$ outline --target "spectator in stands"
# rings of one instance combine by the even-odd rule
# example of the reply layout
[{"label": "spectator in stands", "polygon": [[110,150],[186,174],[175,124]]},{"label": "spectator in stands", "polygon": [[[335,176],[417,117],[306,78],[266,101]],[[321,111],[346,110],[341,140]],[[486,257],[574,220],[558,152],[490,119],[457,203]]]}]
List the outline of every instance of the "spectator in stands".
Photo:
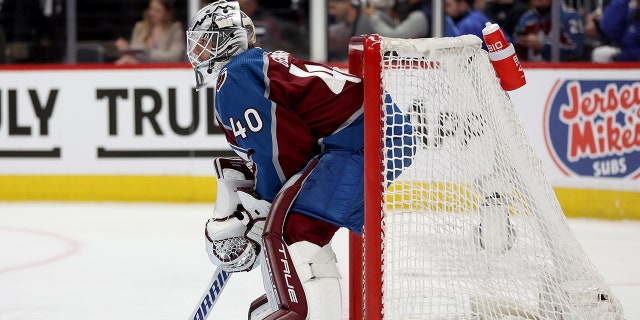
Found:
[{"label": "spectator in stands", "polygon": [[375,1],[369,1],[361,9],[361,19],[368,22],[373,32],[385,37],[406,38],[421,38],[429,36],[429,19],[421,0],[379,0]]},{"label": "spectator in stands", "polygon": [[[451,17],[445,14],[444,17],[444,37],[456,37],[462,35],[458,29],[455,24],[455,23]],[[428,19],[429,28],[431,27],[432,21],[432,14],[431,10],[432,6],[432,0],[423,0],[423,10]],[[428,37],[433,37],[432,32],[428,32]],[[485,0],[479,0],[484,1]],[[478,3],[478,1],[475,2]]]},{"label": "spectator in stands", "polygon": [[[519,58],[526,61],[549,61],[551,57],[551,40],[550,36],[551,28],[551,6],[552,0],[531,0],[532,9],[524,13],[520,19],[516,28],[516,51]],[[573,9],[562,4],[560,15],[560,61],[566,61],[577,60],[581,57],[583,49],[584,33],[582,20],[579,14]]]},{"label": "spectator in stands", "polygon": [[0,25],[0,64],[4,64],[9,62],[9,60],[6,53],[7,53],[7,44],[6,37],[4,31],[4,30]]},{"label": "spectator in stands", "polygon": [[48,28],[47,21],[43,11],[39,0],[0,0],[0,26],[4,30],[7,46],[15,50],[9,50],[12,62],[52,62],[58,59],[51,59],[51,52],[48,52],[50,48],[58,43],[52,44],[52,37],[51,32],[53,28]]},{"label": "spectator in stands", "polygon": [[483,39],[482,30],[485,26],[486,22],[490,20],[480,11],[473,7],[474,0],[446,0],[445,5],[445,12],[453,21],[456,27],[461,35],[468,34],[472,34],[477,36],[481,39]]},{"label": "spectator in stands", "polygon": [[148,8],[144,12],[144,16],[143,20],[136,23],[131,36],[131,41],[129,42],[123,38],[119,38],[116,42],[116,46],[121,56],[115,63],[119,65],[126,64],[134,64],[146,62],[173,62],[184,61],[185,41],[185,32],[182,24],[175,20],[175,5],[174,0],[150,0]]},{"label": "spectator in stands", "polygon": [[461,35],[461,34],[455,23],[451,17],[447,15],[445,15],[445,19],[444,36],[447,37],[456,37]]},{"label": "spectator in stands", "polygon": [[0,24],[3,28],[6,35],[7,41],[33,41],[43,30],[43,21],[44,17],[39,0],[4,0],[0,2]]},{"label": "spectator in stands", "polygon": [[598,8],[584,16],[584,32],[585,36],[584,38],[582,60],[585,61],[590,61],[598,63],[605,63],[613,61],[613,56],[617,56],[620,52],[619,48],[610,45],[611,43],[604,35],[601,30],[599,25],[602,14],[602,8]]},{"label": "spectator in stands", "polygon": [[637,0],[612,0],[610,4],[605,7],[600,23],[600,27],[604,35],[619,46],[619,55],[612,57],[616,61],[640,61],[640,8]]},{"label": "spectator in stands", "polygon": [[514,32],[517,24],[521,16],[529,9],[528,5],[521,0],[495,0],[486,4],[485,8],[483,12],[490,20],[498,24],[504,31],[508,35],[514,39]]},{"label": "spectator in stands", "polygon": [[332,17],[334,22],[329,25],[328,61],[333,61],[344,62],[348,60],[348,47],[350,39],[355,33],[356,24],[358,19],[359,11],[358,5],[351,0],[328,0],[328,13],[330,17]]},{"label": "spectator in stands", "polygon": [[[482,12],[484,12],[485,8],[486,8],[487,2],[486,0],[474,0],[473,4],[473,8]],[[490,0],[491,2],[496,0]]]},{"label": "spectator in stands", "polygon": [[293,46],[289,41],[284,40],[282,32],[283,26],[286,22],[278,20],[265,9],[258,4],[257,0],[237,0],[240,6],[240,9],[251,18],[254,24],[257,41],[261,46],[263,48],[268,51],[283,50],[291,51]]}]

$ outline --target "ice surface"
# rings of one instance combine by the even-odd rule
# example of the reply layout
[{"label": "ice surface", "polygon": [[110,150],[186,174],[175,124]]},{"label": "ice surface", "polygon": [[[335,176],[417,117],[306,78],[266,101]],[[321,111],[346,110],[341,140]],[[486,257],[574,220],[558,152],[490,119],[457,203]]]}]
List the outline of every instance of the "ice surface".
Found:
[{"label": "ice surface", "polygon": [[[213,208],[213,204],[90,203],[56,203],[0,202],[0,320],[30,320],[34,319],[63,320],[89,319],[96,320],[124,320],[133,319],[174,320],[187,319],[204,290],[214,268],[209,262],[204,250],[203,227]],[[640,320],[640,221],[610,221],[571,219],[570,224],[585,250],[624,306],[626,320]],[[246,319],[246,311],[251,301],[263,293],[259,269],[248,273],[237,274],[232,277],[209,319],[223,320]],[[347,264],[347,232],[341,229],[334,240],[333,245],[339,259],[344,283],[348,280]],[[347,301],[346,288],[342,298]],[[344,319],[348,314],[345,307]]]}]

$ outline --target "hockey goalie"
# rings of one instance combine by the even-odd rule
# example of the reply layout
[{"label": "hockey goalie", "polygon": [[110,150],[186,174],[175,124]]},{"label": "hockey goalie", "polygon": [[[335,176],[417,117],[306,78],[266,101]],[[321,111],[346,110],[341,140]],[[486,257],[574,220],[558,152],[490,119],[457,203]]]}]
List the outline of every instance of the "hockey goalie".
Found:
[{"label": "hockey goalie", "polygon": [[[360,78],[317,63],[298,59],[283,51],[265,52],[256,41],[254,26],[250,18],[240,10],[237,2],[216,1],[201,9],[192,20],[187,33],[187,54],[195,72],[197,89],[210,85],[215,87],[215,106],[216,116],[229,144],[239,158],[216,158],[215,163],[218,191],[214,215],[206,224],[207,251],[212,262],[230,272],[249,271],[261,264],[265,295],[256,299],[249,308],[249,319],[342,319],[340,276],[330,241],[339,227],[344,227],[360,235],[363,223],[363,87]],[[385,142],[388,153],[410,154],[414,151],[411,138],[396,138]],[[411,125],[398,109],[386,118],[387,123],[396,123],[395,130],[407,132],[406,137],[411,137]]]}]

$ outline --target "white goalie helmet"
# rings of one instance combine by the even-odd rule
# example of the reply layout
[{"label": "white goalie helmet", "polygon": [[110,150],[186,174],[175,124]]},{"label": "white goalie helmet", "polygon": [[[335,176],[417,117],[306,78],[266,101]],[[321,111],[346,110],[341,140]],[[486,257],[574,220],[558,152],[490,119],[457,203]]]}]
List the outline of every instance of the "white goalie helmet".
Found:
[{"label": "white goalie helmet", "polygon": [[222,0],[211,3],[199,10],[192,20],[186,33],[187,45],[187,55],[196,75],[196,86],[197,90],[214,81],[220,71],[232,58],[244,52],[256,42],[255,29],[252,21],[245,13],[240,10],[238,2],[229,2]]}]

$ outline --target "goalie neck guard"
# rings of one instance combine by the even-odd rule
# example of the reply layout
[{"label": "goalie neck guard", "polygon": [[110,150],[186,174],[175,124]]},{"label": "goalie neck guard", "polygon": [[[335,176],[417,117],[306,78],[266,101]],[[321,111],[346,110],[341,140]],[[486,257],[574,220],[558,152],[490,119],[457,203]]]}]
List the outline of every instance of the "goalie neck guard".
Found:
[{"label": "goalie neck guard", "polygon": [[216,1],[202,8],[193,18],[186,33],[187,45],[187,55],[196,75],[196,89],[199,90],[206,85],[213,82],[222,68],[234,57],[244,52],[254,45],[256,41],[255,34],[255,28],[251,19],[244,13],[240,11],[238,2]]}]

